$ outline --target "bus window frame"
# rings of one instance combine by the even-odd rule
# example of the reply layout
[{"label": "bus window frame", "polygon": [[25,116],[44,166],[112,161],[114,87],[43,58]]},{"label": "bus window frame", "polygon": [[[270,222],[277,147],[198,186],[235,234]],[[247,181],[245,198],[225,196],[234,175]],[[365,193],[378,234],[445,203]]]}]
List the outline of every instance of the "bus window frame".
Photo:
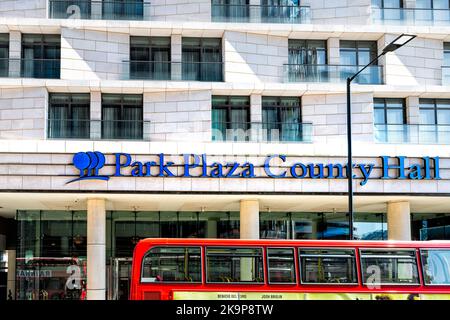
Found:
[{"label": "bus window frame", "polygon": [[[139,283],[146,285],[154,285],[175,284],[173,283],[180,284],[196,284],[200,285],[203,284],[203,277],[202,268],[203,264],[202,247],[201,245],[197,246],[193,245],[186,246],[174,245],[156,245],[149,248],[145,253],[142,258],[141,264],[140,275]],[[200,249],[200,274],[201,278],[200,281],[143,281],[144,262],[146,257],[150,252],[151,250],[157,248],[196,248]]]},{"label": "bus window frame", "polygon": [[[368,285],[375,286],[409,286],[409,287],[413,286],[420,287],[422,284],[419,270],[419,266],[417,254],[418,247],[408,248],[381,248],[361,247],[358,248],[359,254],[359,258],[361,277],[361,283],[363,287],[368,287]],[[363,267],[363,255],[361,251],[365,250],[374,251],[409,251],[414,253],[414,259],[416,263],[416,269],[417,283],[365,283],[365,277]]]},{"label": "bus window frame", "polygon": [[450,287],[450,283],[448,284],[427,284],[425,280],[425,270],[424,261],[422,258],[422,251],[439,251],[446,250],[450,252],[450,249],[448,248],[419,248],[419,252],[421,271],[422,275],[423,283],[424,286],[433,287]]},{"label": "bus window frame", "polygon": [[[267,284],[272,285],[287,285],[296,286],[298,282],[297,279],[297,270],[298,266],[296,260],[295,252],[296,247],[281,247],[277,246],[275,247],[271,246],[267,246],[265,251],[267,264],[266,262],[267,268]],[[292,282],[271,282],[270,279],[270,272],[269,253],[269,249],[291,249],[293,254],[294,270],[294,281]]]},{"label": "bus window frame", "polygon": [[[266,285],[266,277],[265,273],[266,269],[266,262],[264,258],[264,246],[233,246],[213,245],[204,245],[205,255],[204,267],[205,273],[205,285],[211,284],[218,285],[258,285],[262,286]],[[263,266],[263,273],[262,271],[263,281],[261,282],[241,282],[243,281],[237,282],[208,282],[208,258],[207,249],[209,248],[213,248],[236,249],[261,249],[262,253],[261,255]]]},{"label": "bus window frame", "polygon": [[[354,247],[297,247],[298,260],[299,276],[300,284],[307,286],[328,286],[326,285],[335,286],[359,286],[358,267],[358,263],[356,253],[357,249]],[[303,249],[329,250],[337,250],[341,249],[353,251],[353,270],[355,274],[355,278],[356,282],[346,283],[312,283],[303,281],[302,272],[302,266],[301,259],[303,255],[299,252]],[[344,257],[347,255],[329,255],[332,256],[337,256]],[[320,257],[322,255],[309,255],[312,256],[316,256]]]}]

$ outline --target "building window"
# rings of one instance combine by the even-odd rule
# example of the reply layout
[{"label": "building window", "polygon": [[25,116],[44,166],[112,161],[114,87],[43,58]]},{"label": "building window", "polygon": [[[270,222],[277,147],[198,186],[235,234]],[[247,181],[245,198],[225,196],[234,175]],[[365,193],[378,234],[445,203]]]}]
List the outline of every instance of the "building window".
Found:
[{"label": "building window", "polygon": [[[70,299],[79,300],[85,288],[86,280],[86,246],[87,242],[86,231],[86,211],[17,211],[18,238],[17,242],[16,277],[17,300],[65,300]],[[68,281],[72,274],[79,275],[72,281]]]},{"label": "building window", "polygon": [[422,241],[435,240],[450,240],[450,214],[446,213],[412,213],[412,219],[411,223],[412,229],[412,240]]},{"label": "building window", "polygon": [[0,77],[8,77],[9,73],[9,34],[0,34]]},{"label": "building window", "polygon": [[142,95],[102,94],[102,139],[143,139],[143,99]]},{"label": "building window", "polygon": [[103,6],[102,11],[103,19],[114,20],[142,20],[144,16],[144,5],[143,0],[110,0],[106,1],[101,1]]},{"label": "building window", "polygon": [[262,7],[261,12],[261,20],[268,23],[273,22],[285,23],[290,22],[297,23],[302,21],[301,18],[304,18],[305,13],[300,5],[301,0],[261,0]]},{"label": "building window", "polygon": [[402,10],[403,6],[403,0],[372,0],[372,6],[379,10],[374,10],[375,17],[373,17],[377,20],[384,20],[399,21],[405,18]]},{"label": "building window", "polygon": [[90,135],[90,94],[73,94],[51,93],[49,95],[48,131],[48,138],[72,138],[89,139]]},{"label": "building window", "polygon": [[46,34],[22,34],[22,60],[21,69],[22,77],[41,78],[60,78],[60,35]]},{"label": "building window", "polygon": [[420,107],[420,116],[419,137],[421,142],[426,143],[450,143],[450,100],[438,99],[419,99]]},{"label": "building window", "polygon": [[249,0],[212,0],[212,20],[216,22],[248,22],[250,8],[249,4]]},{"label": "building window", "polygon": [[329,81],[327,62],[327,45],[325,40],[305,40],[289,39],[288,46],[288,63],[287,67],[289,69],[284,71],[289,76],[288,82],[316,82]]},{"label": "building window", "polygon": [[301,102],[299,97],[262,97],[262,111],[263,131],[265,134],[266,141],[281,141],[286,142],[299,141],[303,141],[303,129],[301,121]]},{"label": "building window", "polygon": [[[377,56],[377,45],[376,41],[340,41],[340,54],[341,78],[345,79],[352,76],[354,74],[359,71],[360,67],[365,66]],[[378,66],[376,61],[358,76],[355,80],[361,84],[380,84],[382,81],[381,67]]]},{"label": "building window", "polygon": [[245,141],[249,140],[250,118],[250,98],[247,96],[212,96],[212,128],[213,134],[212,141]]},{"label": "building window", "polygon": [[406,118],[405,103],[404,99],[386,98],[376,98],[374,101],[374,117],[375,139],[379,142],[404,142],[408,140],[408,129],[406,125]]},{"label": "building window", "polygon": [[169,80],[171,71],[171,41],[170,37],[132,37],[130,39],[130,79],[137,79],[160,80]]},{"label": "building window", "polygon": [[49,17],[55,19],[87,19],[91,18],[91,1],[81,0],[63,0],[65,1],[57,0],[49,0]]},{"label": "building window", "polygon": [[427,21],[444,22],[448,23],[449,20],[448,11],[450,8],[450,4],[448,0],[416,0],[415,9],[416,7],[415,14],[415,19],[418,21]]},{"label": "building window", "polygon": [[450,43],[446,42],[448,43],[444,43],[444,54],[442,66],[442,84],[445,85],[449,85],[450,83]]},{"label": "building window", "polygon": [[222,60],[222,44],[221,46],[222,39],[218,38],[182,38],[182,80],[207,81],[223,81]]}]

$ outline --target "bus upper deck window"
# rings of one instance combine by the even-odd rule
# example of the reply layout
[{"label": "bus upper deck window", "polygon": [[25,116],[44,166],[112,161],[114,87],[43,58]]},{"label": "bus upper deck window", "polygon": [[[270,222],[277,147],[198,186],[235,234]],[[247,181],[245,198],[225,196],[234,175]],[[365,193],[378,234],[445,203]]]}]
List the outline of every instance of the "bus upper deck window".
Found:
[{"label": "bus upper deck window", "polygon": [[268,274],[270,283],[296,283],[295,272],[294,248],[267,248]]},{"label": "bus upper deck window", "polygon": [[415,250],[375,249],[363,249],[361,252],[361,270],[364,284],[368,285],[387,284],[419,284],[419,281]]},{"label": "bus upper deck window", "polygon": [[355,254],[353,249],[327,249],[317,248],[313,249],[307,248],[301,248],[299,251],[301,275],[301,281],[305,284],[357,284],[358,282],[356,272]]},{"label": "bus upper deck window", "polygon": [[450,285],[450,250],[446,249],[422,249],[421,252],[421,258],[422,262],[423,274],[424,281],[426,285]]},{"label": "bus upper deck window", "polygon": [[225,247],[208,247],[206,250],[206,258],[207,262],[206,266],[207,278],[207,282],[212,283],[264,283],[263,258],[262,248],[257,248],[243,247],[239,248]]},{"label": "bus upper deck window", "polygon": [[201,247],[154,247],[144,256],[142,267],[141,282],[147,283],[158,282],[201,282]]}]

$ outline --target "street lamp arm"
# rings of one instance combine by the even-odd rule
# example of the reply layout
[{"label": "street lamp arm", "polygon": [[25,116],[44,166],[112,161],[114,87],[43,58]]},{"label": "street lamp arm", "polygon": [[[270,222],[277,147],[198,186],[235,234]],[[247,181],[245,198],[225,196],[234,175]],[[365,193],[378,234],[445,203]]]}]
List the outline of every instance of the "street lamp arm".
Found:
[{"label": "street lamp arm", "polygon": [[351,82],[362,72],[371,65],[373,64],[380,58],[388,52],[382,52],[382,53],[377,56],[377,57],[372,60],[366,65],[356,73],[352,76],[348,78],[348,81]]}]

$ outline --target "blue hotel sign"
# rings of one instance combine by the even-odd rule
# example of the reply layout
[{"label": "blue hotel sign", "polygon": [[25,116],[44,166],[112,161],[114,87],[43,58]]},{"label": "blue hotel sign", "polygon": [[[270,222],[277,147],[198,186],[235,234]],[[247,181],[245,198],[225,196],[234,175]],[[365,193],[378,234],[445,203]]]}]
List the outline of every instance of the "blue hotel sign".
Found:
[{"label": "blue hotel sign", "polygon": [[[216,178],[256,178],[255,165],[249,162],[231,162],[221,163],[217,162],[209,163],[206,154],[184,154],[182,163],[175,163],[171,161],[166,161],[163,153],[157,155],[158,161],[141,162],[133,160],[130,154],[124,153],[114,153],[114,174],[109,176],[100,174],[100,169],[104,167],[106,161],[103,153],[96,151],[94,152],[78,152],[73,157],[73,164],[79,171],[79,177],[68,182],[84,180],[108,180],[112,177],[122,177],[126,176],[137,177],[175,177]],[[374,177],[373,171],[376,165],[372,163],[353,163],[353,170],[354,178],[361,179],[360,185],[364,186],[370,178],[424,180],[440,180],[439,157],[423,157],[416,163],[405,165],[405,156],[392,157],[386,156],[381,156],[381,175]],[[273,167],[273,162],[287,162],[287,155],[271,155],[266,157],[263,167],[265,177],[280,179],[284,178],[309,179],[346,179],[346,166],[338,163],[295,163],[289,167]],[[183,167],[181,175],[176,173],[175,167]]]}]

